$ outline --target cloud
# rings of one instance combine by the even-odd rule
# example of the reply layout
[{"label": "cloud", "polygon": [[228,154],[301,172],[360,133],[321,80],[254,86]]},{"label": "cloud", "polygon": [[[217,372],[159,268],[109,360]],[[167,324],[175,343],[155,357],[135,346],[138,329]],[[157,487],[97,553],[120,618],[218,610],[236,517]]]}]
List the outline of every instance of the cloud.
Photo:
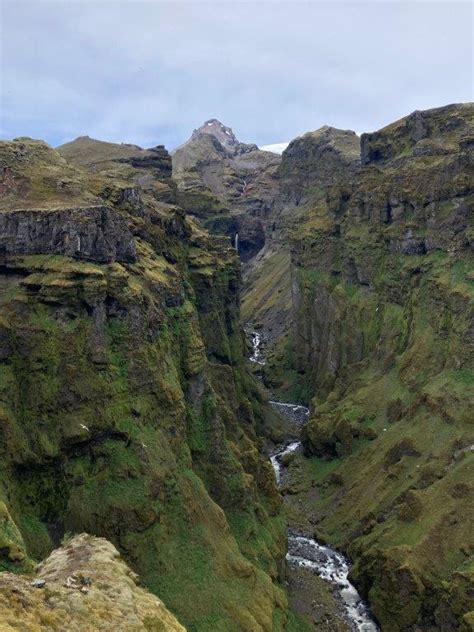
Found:
[{"label": "cloud", "polygon": [[3,0],[1,7],[1,79],[2,133],[5,137],[28,135],[44,138],[54,145],[86,133],[106,140],[132,142],[147,146],[164,143],[171,148],[183,142],[194,128],[212,116],[233,127],[240,140],[265,145],[292,138],[324,124],[366,131],[375,129],[412,111],[472,99],[472,5],[461,2],[187,2],[83,0]]}]

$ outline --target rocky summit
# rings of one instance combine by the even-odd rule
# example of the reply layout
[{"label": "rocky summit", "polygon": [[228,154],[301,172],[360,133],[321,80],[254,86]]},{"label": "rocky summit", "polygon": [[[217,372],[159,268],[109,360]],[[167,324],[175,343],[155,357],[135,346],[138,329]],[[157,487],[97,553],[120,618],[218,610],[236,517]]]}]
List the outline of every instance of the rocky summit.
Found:
[{"label": "rocky summit", "polygon": [[269,152],[259,150],[256,144],[245,144],[238,141],[232,130],[215,119],[211,119],[194,131],[190,139],[172,154],[173,176],[178,186],[178,201],[190,212],[200,218],[202,222],[211,232],[228,235],[238,250],[242,259],[246,261],[256,255],[265,245],[267,231],[271,232],[272,214],[278,190],[277,168],[280,162],[280,156]]},{"label": "rocky summit", "polygon": [[0,143],[0,630],[128,630],[210,632],[467,632],[474,630],[474,331],[473,327],[474,269],[474,105],[466,103],[415,112],[376,132],[361,135],[326,126],[292,140],[281,156],[238,141],[232,129],[211,118],[171,154],[160,144],[148,149],[82,137],[54,149],[41,140],[22,137]]}]

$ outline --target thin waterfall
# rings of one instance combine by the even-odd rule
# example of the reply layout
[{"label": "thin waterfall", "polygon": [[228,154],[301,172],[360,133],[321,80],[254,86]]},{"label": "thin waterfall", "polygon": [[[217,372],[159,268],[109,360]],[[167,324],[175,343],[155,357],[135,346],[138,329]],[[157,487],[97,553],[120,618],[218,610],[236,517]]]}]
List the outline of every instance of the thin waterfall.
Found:
[{"label": "thin waterfall", "polygon": [[238,254],[239,244],[239,236],[238,231],[235,235],[234,240],[234,247]]}]

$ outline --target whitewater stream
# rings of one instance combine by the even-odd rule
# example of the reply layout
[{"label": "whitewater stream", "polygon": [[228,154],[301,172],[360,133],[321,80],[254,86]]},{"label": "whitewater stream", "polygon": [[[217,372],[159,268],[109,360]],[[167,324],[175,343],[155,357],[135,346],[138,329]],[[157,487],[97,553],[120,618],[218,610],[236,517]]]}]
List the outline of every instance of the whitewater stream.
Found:
[{"label": "whitewater stream", "polygon": [[[286,558],[289,566],[293,568],[303,568],[312,571],[330,584],[343,606],[348,624],[353,632],[378,632],[379,628],[371,617],[368,607],[348,578],[350,563],[342,554],[326,545],[322,545],[312,538],[290,529],[288,533],[288,551]],[[271,400],[270,404],[283,416],[290,420],[300,430],[309,417],[309,409],[301,405]],[[275,472],[277,482],[280,487],[285,473],[284,456],[301,449],[301,441],[292,441],[283,446],[272,455],[270,460]],[[265,359],[263,351],[262,336],[259,332],[251,331],[251,336],[253,352],[249,359],[256,364],[265,365]]]},{"label": "whitewater stream", "polygon": [[252,345],[253,352],[249,358],[250,361],[261,365],[265,365],[265,361],[263,353],[263,341],[262,334],[257,331],[251,330],[249,333],[251,337]]}]

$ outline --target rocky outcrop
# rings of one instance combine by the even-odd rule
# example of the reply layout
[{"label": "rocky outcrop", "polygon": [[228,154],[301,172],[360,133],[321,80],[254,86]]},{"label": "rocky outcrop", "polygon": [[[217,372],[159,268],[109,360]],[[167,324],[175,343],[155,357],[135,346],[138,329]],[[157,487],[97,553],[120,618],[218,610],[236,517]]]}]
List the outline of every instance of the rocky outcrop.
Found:
[{"label": "rocky outcrop", "polygon": [[[231,128],[224,125],[214,117],[203,123],[202,126],[194,130],[191,137],[191,141],[193,141],[204,138],[209,135],[211,142],[218,141],[215,145],[217,151],[223,149],[227,156],[234,156],[254,151],[258,149],[257,145],[253,144],[246,144],[239,141],[236,137]],[[182,149],[179,147],[176,153]]]},{"label": "rocky outcrop", "polygon": [[57,148],[58,153],[62,156],[71,164],[86,167],[96,171],[102,171],[107,163],[117,163],[128,164],[135,168],[153,170],[155,177],[162,180],[171,177],[172,168],[171,157],[163,145],[159,145],[153,148],[145,149],[135,145],[123,143],[119,144],[102,141],[85,136],[76,139]]},{"label": "rocky outcrop", "polygon": [[352,130],[340,130],[326,125],[317,130],[306,134],[293,140],[282,154],[282,161],[279,169],[280,191],[280,205],[287,206],[292,204],[298,205],[314,201],[326,196],[330,187],[343,181],[347,182],[351,174],[356,172],[360,165],[360,139]]},{"label": "rocky outcrop", "polygon": [[19,255],[46,254],[57,254],[102,263],[117,261],[131,263],[136,261],[136,250],[134,241],[124,218],[114,210],[105,206],[95,206],[86,208],[39,210],[26,210],[18,209],[0,212],[0,257]]},{"label": "rocky outcrop", "polygon": [[107,181],[107,192],[115,191],[115,196],[120,195],[124,189],[128,189],[136,193],[145,191],[157,201],[170,202],[175,201],[175,186],[171,179],[172,169],[171,157],[167,150],[161,145],[148,149],[143,149],[135,145],[123,143],[111,143],[83,136],[76,139],[57,148],[58,153],[71,164],[101,175],[103,179]]},{"label": "rocky outcrop", "polygon": [[38,568],[35,575],[20,576],[10,573],[0,573],[0,612],[2,619],[2,630],[8,632],[20,629],[31,630],[67,630],[73,632],[85,630],[109,631],[120,629],[138,632],[150,630],[161,630],[165,632],[186,632],[184,628],[156,596],[139,587],[138,576],[123,562],[117,549],[105,539],[82,534],[74,537],[53,552]]},{"label": "rocky outcrop", "polygon": [[[349,161],[334,180],[329,169],[322,194],[304,206],[291,242],[294,324],[292,365],[306,391],[313,394],[311,417],[302,436],[306,452],[313,460],[311,473],[321,491],[321,503],[315,507],[319,522],[318,529],[330,542],[345,549],[354,560],[353,578],[369,601],[384,631],[413,630],[423,627],[445,631],[469,628],[473,599],[468,597],[472,571],[469,561],[474,545],[469,526],[473,521],[473,489],[465,484],[474,476],[472,457],[459,457],[473,443],[468,411],[474,401],[474,352],[472,344],[472,212],[474,201],[471,141],[474,118],[474,105],[460,104],[413,114],[375,133],[362,136],[362,167],[354,169]],[[286,185],[289,191],[301,191],[299,171],[295,166],[296,182]]]},{"label": "rocky outcrop", "polygon": [[417,111],[402,119],[389,125],[381,130],[370,134],[363,134],[361,141],[361,161],[363,165],[374,164],[385,164],[390,161],[420,156],[444,156],[456,153],[459,149],[466,150],[474,143],[472,126],[470,122],[470,115],[471,104],[455,104],[425,111]]}]

